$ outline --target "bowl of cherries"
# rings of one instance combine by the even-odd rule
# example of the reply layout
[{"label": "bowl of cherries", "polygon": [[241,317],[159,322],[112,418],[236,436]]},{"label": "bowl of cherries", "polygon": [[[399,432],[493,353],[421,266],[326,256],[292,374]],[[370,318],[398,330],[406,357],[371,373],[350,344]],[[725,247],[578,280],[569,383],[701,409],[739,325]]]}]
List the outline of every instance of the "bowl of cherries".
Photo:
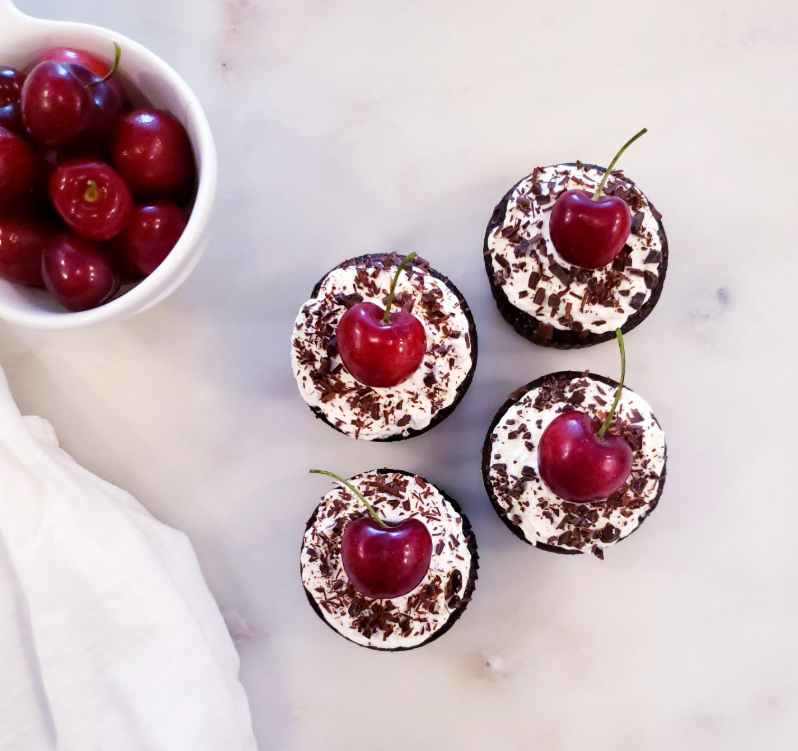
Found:
[{"label": "bowl of cherries", "polygon": [[174,70],[140,45],[100,28],[79,24],[32,19],[19,12],[9,0],[0,0],[0,318],[22,325],[43,329],[69,329],[129,317],[162,301],[186,279],[207,245],[217,177],[216,153],[208,122],[196,97]]}]

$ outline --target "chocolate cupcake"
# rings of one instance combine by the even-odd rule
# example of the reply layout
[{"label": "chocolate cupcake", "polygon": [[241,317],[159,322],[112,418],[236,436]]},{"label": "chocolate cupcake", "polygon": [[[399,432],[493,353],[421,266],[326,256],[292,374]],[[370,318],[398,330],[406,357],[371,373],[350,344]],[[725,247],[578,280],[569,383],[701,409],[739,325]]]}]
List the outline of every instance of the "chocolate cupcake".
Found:
[{"label": "chocolate cupcake", "polygon": [[545,430],[558,415],[578,409],[597,421],[603,421],[610,410],[618,383],[606,377],[572,371],[562,371],[543,376],[513,393],[494,418],[484,443],[482,459],[484,484],[494,508],[511,531],[527,543],[551,552],[570,554],[590,552],[603,559],[605,549],[626,538],[640,526],[658,504],[665,483],[667,452],[664,434],[649,405],[636,393],[624,386],[614,419],[610,422],[607,436],[621,436],[632,450],[631,472],[622,488],[604,500],[580,503],[569,502],[555,494],[540,477],[538,446]]},{"label": "chocolate cupcake", "polygon": [[536,168],[508,192],[495,209],[488,225],[484,243],[484,260],[492,292],[502,316],[523,336],[536,344],[566,349],[590,346],[613,338],[617,327],[625,333],[639,325],[651,312],[659,299],[667,270],[668,245],[660,214],[637,186],[619,170],[612,171],[603,190],[604,195],[618,197],[628,205],[631,215],[631,231],[622,250],[609,265],[595,269],[572,265],[559,254],[553,245],[549,228],[552,211],[558,198],[568,190],[594,191],[606,171],[600,167],[577,162]]},{"label": "chocolate cupcake", "polygon": [[431,539],[429,566],[419,584],[405,595],[388,599],[372,599],[358,592],[344,568],[342,541],[347,527],[369,515],[363,502],[345,486],[339,486],[326,494],[308,521],[301,551],[301,575],[308,601],[321,619],[343,637],[361,646],[384,651],[399,651],[417,648],[434,640],[450,629],[466,608],[475,588],[478,565],[477,545],[469,522],[456,502],[444,492],[417,475],[393,469],[379,469],[359,474],[347,481],[368,499],[374,511],[391,526],[413,519],[425,526]]},{"label": "chocolate cupcake", "polygon": [[[463,296],[451,282],[422,259],[414,258],[403,273],[397,273],[401,259],[397,254],[370,254],[345,261],[323,277],[301,309],[294,327],[291,357],[293,371],[301,394],[316,416],[340,432],[357,439],[376,441],[402,440],[426,432],[452,413],[470,385],[477,362],[477,334],[472,314]],[[355,378],[345,366],[338,345],[337,332],[340,320],[351,307],[366,303],[386,305],[394,277],[397,281],[393,309],[411,314],[422,324],[426,337],[426,352],[421,337],[420,365],[407,379],[397,385],[386,387],[369,386]]]}]

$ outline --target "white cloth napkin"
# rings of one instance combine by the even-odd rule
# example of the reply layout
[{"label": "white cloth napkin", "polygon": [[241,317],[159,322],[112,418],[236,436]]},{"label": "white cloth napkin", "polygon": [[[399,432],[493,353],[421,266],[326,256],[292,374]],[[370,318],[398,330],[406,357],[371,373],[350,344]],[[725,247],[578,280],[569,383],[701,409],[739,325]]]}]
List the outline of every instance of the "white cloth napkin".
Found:
[{"label": "white cloth napkin", "polygon": [[0,369],[0,750],[5,751],[250,751],[256,750],[246,696],[238,680],[239,659],[218,609],[202,577],[193,549],[183,534],[157,521],[129,494],[87,472],[59,448],[53,427],[40,417],[21,417]]}]

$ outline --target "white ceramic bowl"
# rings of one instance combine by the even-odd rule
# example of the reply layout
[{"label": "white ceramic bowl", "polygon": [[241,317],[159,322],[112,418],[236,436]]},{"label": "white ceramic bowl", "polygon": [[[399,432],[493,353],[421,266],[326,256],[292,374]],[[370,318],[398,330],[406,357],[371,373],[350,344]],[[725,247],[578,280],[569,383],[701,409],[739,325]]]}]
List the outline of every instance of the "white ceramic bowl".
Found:
[{"label": "white ceramic bowl", "polygon": [[72,329],[129,317],[148,309],[164,299],[183,283],[195,266],[208,243],[217,179],[217,158],[210,127],[197,98],[178,74],[155,55],[135,42],[105,29],[84,24],[34,19],[21,13],[10,0],[0,0],[0,64],[24,69],[49,47],[68,46],[83,49],[110,60],[113,55],[113,41],[122,47],[121,81],[134,102],[143,95],[157,108],[169,110],[187,129],[197,163],[199,180],[196,200],[186,229],[175,247],[155,272],[124,294],[100,307],[80,312],[65,312],[46,291],[29,289],[0,279],[0,318],[24,326],[49,330]]}]

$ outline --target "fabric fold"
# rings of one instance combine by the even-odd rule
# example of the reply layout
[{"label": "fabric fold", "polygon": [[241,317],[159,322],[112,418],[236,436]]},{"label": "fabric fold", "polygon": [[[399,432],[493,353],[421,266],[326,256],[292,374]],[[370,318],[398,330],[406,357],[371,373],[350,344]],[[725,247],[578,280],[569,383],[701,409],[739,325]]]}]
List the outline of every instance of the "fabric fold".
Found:
[{"label": "fabric fold", "polygon": [[220,751],[252,751],[256,749],[246,697],[238,678],[239,659],[219,611],[203,579],[194,551],[185,535],[155,520],[131,495],[91,474],[60,449],[52,426],[40,417],[21,417],[0,370],[0,661],[1,665],[0,746],[4,751],[55,749],[62,751]]}]

